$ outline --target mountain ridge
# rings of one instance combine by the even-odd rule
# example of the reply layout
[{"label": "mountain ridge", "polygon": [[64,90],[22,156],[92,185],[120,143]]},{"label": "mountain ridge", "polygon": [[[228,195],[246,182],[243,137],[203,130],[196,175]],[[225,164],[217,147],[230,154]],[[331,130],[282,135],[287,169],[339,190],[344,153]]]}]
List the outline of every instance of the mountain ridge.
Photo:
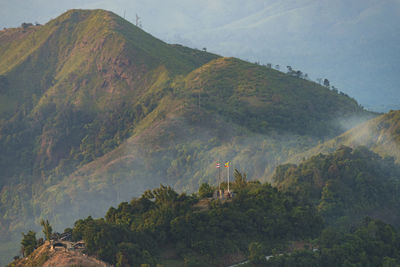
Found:
[{"label": "mountain ridge", "polygon": [[320,153],[330,153],[337,149],[343,145],[352,147],[361,146],[365,146],[381,156],[382,157],[393,157],[396,162],[400,162],[399,145],[400,139],[399,137],[400,127],[399,123],[400,119],[400,111],[393,111],[393,110],[361,124],[337,137],[324,142],[313,148],[297,155],[289,159],[288,162],[292,162],[294,163],[298,162],[303,158],[308,158],[313,155],[316,155]]},{"label": "mountain ridge", "polygon": [[[247,170],[252,177],[265,181],[272,174],[273,168],[293,154],[307,150],[322,140],[343,132],[342,126],[336,122],[337,117],[349,119],[356,115],[364,120],[377,114],[363,110],[354,99],[311,82],[262,66],[177,45],[170,45],[158,40],[116,15],[106,11],[72,10],[42,26],[6,30],[0,34],[0,63],[5,58],[16,58],[26,52],[25,60],[13,69],[0,72],[0,98],[9,104],[0,113],[0,202],[2,238],[16,240],[17,231],[45,216],[60,228],[89,212],[100,217],[108,206],[142,193],[147,188],[157,186],[160,182],[174,185],[178,190],[193,191],[204,181],[215,181],[215,161],[230,160],[234,166]],[[28,47],[36,37],[36,42],[45,44],[31,53],[18,47],[13,51],[12,45],[3,39],[8,30],[25,40],[20,45]]]}]

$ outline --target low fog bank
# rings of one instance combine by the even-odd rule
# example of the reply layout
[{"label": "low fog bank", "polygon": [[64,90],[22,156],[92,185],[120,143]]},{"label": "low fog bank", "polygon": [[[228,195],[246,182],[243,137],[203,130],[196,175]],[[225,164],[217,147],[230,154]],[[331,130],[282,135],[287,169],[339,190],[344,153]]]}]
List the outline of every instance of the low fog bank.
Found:
[{"label": "low fog bank", "polygon": [[[202,126],[197,126],[183,118],[175,118],[168,122],[170,129],[165,129],[160,134],[161,125],[141,136],[131,138],[119,149],[81,168],[58,184],[48,189],[36,201],[39,208],[37,215],[50,219],[57,229],[69,226],[77,219],[89,216],[98,217],[104,216],[109,207],[116,206],[123,201],[129,201],[134,197],[139,197],[145,190],[157,187],[161,184],[171,185],[176,191],[190,193],[196,192],[201,183],[217,184],[218,174],[216,162],[224,163],[230,161],[230,176],[235,168],[247,174],[249,179],[253,180],[270,181],[275,167],[285,162],[293,156],[308,150],[322,141],[318,138],[284,133],[256,134],[239,127],[230,125],[221,120]],[[221,178],[227,180],[227,168],[221,168]],[[346,127],[351,123],[347,121]]]},{"label": "low fog bank", "polygon": [[[369,120],[365,122],[362,122],[357,126],[351,129],[339,136],[318,145],[309,150],[289,158],[285,163],[291,163],[298,164],[303,160],[311,157],[314,155],[321,153],[326,154],[334,152],[343,145],[351,147],[364,146],[368,148],[383,157],[393,157],[396,163],[400,163],[400,146],[398,134],[399,130],[398,122],[400,119],[400,111],[392,111],[388,113]],[[338,120],[338,122],[343,123],[343,127],[348,126],[346,121]]]},{"label": "low fog bank", "polygon": [[[235,169],[245,172],[249,180],[271,181],[275,167],[306,151],[321,143],[322,139],[309,136],[302,136],[289,133],[273,132],[267,134],[253,133],[243,127],[226,122],[221,117],[213,121],[204,119],[200,123],[184,117],[174,117],[161,124],[157,124],[140,135],[132,137],[117,149],[90,163],[80,168],[67,177],[63,177],[61,182],[46,189],[42,194],[33,196],[33,200],[27,200],[18,205],[31,210],[29,218],[21,218],[21,222],[12,232],[27,232],[30,228],[37,232],[38,236],[42,234],[39,225],[40,218],[49,219],[55,231],[62,232],[67,227],[72,227],[75,221],[90,216],[95,218],[103,217],[111,206],[117,207],[120,202],[129,201],[133,198],[140,197],[142,193],[148,189],[156,188],[161,184],[170,185],[179,192],[185,192],[189,194],[196,192],[200,184],[204,182],[216,185],[218,181],[218,171],[216,167],[216,162],[224,163],[230,161],[230,177]],[[17,235],[7,235],[0,238],[2,242],[10,241],[14,244],[19,244],[21,236]],[[349,120],[337,120],[345,127],[360,121],[353,118]],[[222,166],[221,175],[222,180],[227,180],[227,169]]]}]

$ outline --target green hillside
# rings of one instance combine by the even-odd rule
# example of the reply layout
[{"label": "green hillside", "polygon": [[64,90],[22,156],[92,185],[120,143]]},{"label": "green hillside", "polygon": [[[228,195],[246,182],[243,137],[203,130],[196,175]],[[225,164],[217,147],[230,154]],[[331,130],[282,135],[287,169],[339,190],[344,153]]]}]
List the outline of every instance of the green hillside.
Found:
[{"label": "green hillside", "polygon": [[337,119],[348,120],[357,116],[366,116],[365,111],[359,106],[355,100],[312,82],[294,77],[270,68],[263,67],[233,58],[219,58],[208,63],[190,73],[185,79],[185,90],[200,95],[200,101],[206,110],[220,114],[230,121],[245,127],[251,131],[261,133],[280,132],[287,132],[318,137],[336,136],[344,130]]},{"label": "green hillside", "polygon": [[[109,203],[117,203],[119,199],[128,199],[133,195],[138,195],[149,187],[155,187],[161,182],[170,184],[181,190],[194,191],[201,182],[216,182],[215,161],[229,159],[234,167],[245,169],[251,177],[263,180],[267,180],[277,165],[285,161],[289,156],[304,151],[313,146],[320,140],[318,136],[326,138],[340,132],[336,117],[372,116],[360,108],[354,100],[307,81],[296,79],[280,72],[231,58],[219,58],[208,63],[184,77],[177,77],[171,84],[172,92],[163,98],[152,112],[136,125],[134,134],[116,149],[80,168],[61,182],[47,189],[37,201],[46,216],[50,216],[55,207],[64,209],[72,204],[77,208],[63,212],[71,212],[70,216],[85,216],[88,212],[100,216]],[[282,93],[281,100],[275,102],[267,100],[269,96],[274,95],[274,91]],[[302,100],[321,112],[314,112],[312,108],[302,111]],[[297,111],[292,113],[282,112],[292,106]],[[333,101],[335,104],[325,106],[319,102]],[[218,88],[227,91],[226,95],[218,95]],[[240,70],[247,71],[245,75],[238,75]],[[300,98],[297,91],[303,92],[304,97]],[[62,222],[58,215],[55,222]],[[308,124],[314,125],[309,127],[300,127]],[[333,110],[336,103],[340,108]],[[301,111],[304,117],[297,117]],[[279,116],[288,120],[278,120]]]},{"label": "green hillside", "polygon": [[185,74],[217,56],[194,50],[190,51],[163,43],[111,13],[104,11],[76,11],[72,10],[45,25],[23,29],[2,31],[2,47],[0,55],[0,73],[4,85],[1,91],[1,98],[7,103],[2,110],[1,132],[5,143],[5,148],[16,152],[2,153],[6,157],[1,162],[7,172],[1,180],[21,173],[20,169],[21,165],[25,167],[24,175],[36,175],[42,171],[48,176],[47,170],[56,168],[63,159],[65,164],[77,165],[69,161],[76,159],[80,164],[88,162],[118,146],[121,141],[129,135],[130,128],[154,108],[164,91],[168,89],[168,83],[171,75]]},{"label": "green hillside", "polygon": [[300,162],[302,159],[307,158],[320,153],[329,153],[334,151],[343,145],[352,147],[361,146],[365,146],[383,157],[393,157],[398,164],[400,161],[400,111],[391,111],[387,113],[363,123],[344,133],[337,137],[322,143],[306,152],[295,155],[288,160],[290,162]]},{"label": "green hillside", "polygon": [[250,182],[240,173],[236,171],[236,180],[230,185],[235,191],[235,196],[227,200],[214,199],[208,196],[216,189],[205,183],[198,194],[188,195],[184,193],[179,194],[170,187],[165,186],[145,191],[141,197],[133,199],[129,202],[121,202],[117,208],[111,207],[102,219],[94,219],[90,216],[85,219],[80,219],[75,222],[73,229],[65,230],[71,232],[73,240],[78,241],[83,239],[86,245],[86,252],[116,266],[139,266],[145,262],[154,266],[158,263],[167,264],[164,266],[228,266],[236,261],[247,257],[249,245],[253,243],[260,243],[263,247],[263,253],[270,254],[273,249],[286,249],[286,241],[317,237],[322,227],[321,219],[316,213],[316,209],[293,194],[286,194],[278,191],[270,185]]},{"label": "green hillside", "polygon": [[308,249],[295,251],[292,253],[287,253],[271,258],[268,262],[268,266],[275,267],[289,267],[294,265],[299,267],[316,266],[332,267],[343,266],[398,266],[400,263],[400,232],[390,225],[378,220],[373,220],[367,217],[359,224],[355,226],[348,232],[338,231],[328,227],[323,231],[318,239],[318,251],[312,251]]},{"label": "green hillside", "polygon": [[276,166],[296,154],[308,150],[319,142],[342,133],[344,120],[350,128],[355,117],[365,120],[376,115],[361,108],[354,99],[306,80],[265,67],[232,58],[224,58],[206,52],[177,45],[167,44],[151,36],[113,13],[101,10],[71,10],[42,26],[30,26],[0,31],[0,236],[2,240],[18,240],[22,229],[43,217],[51,219],[57,227],[63,227],[77,218],[88,215],[101,216],[109,206],[139,195],[145,190],[163,183],[172,185],[178,190],[194,191],[202,181],[215,182],[215,161],[231,161],[233,166],[243,169],[256,179],[267,180]]},{"label": "green hillside", "polygon": [[294,192],[313,202],[321,216],[325,219],[326,223],[348,229],[358,221],[367,216],[379,219],[396,226],[400,225],[400,217],[397,211],[400,207],[400,166],[394,163],[394,157],[382,158],[377,154],[364,147],[351,148],[343,146],[335,152],[327,155],[320,154],[312,157],[299,165],[289,164],[279,166],[276,170],[273,178],[275,185],[283,192]]},{"label": "green hillside", "polygon": [[[230,266],[235,263],[246,261],[243,266],[376,266],[397,266],[400,261],[400,235],[396,228],[379,220],[366,217],[340,229],[325,225],[320,214],[326,215],[325,210],[318,207],[319,211],[303,196],[306,191],[311,197],[314,193],[312,187],[303,187],[304,191],[283,192],[267,184],[246,181],[246,176],[235,169],[234,178],[230,185],[235,194],[229,199],[218,199],[211,196],[216,188],[204,183],[197,193],[190,195],[177,193],[170,186],[161,186],[152,190],[146,190],[141,197],[120,203],[117,208],[111,207],[103,218],[97,219],[90,217],[77,220],[72,228],[66,228],[63,233],[71,235],[73,241],[84,240],[86,247],[84,254],[74,253],[75,261],[86,259],[89,255],[100,259],[116,266],[140,266],[144,264],[168,266]],[[30,256],[23,259],[17,259],[6,266],[36,266],[37,262],[51,261],[57,262],[45,246],[39,246],[33,231],[24,236],[24,250]],[[325,161],[334,158],[338,161],[347,160],[348,165],[359,165],[357,171],[368,171],[368,166],[359,163],[366,162],[376,164],[379,157],[363,148],[353,151],[348,148],[343,148],[336,153],[327,157]],[[327,191],[331,195],[340,195],[330,189],[324,191],[326,201]],[[357,179],[363,188],[367,188],[358,175]],[[348,180],[343,183],[353,183],[351,174]],[[384,198],[383,192],[379,192],[379,198]],[[356,194],[352,201],[363,194]],[[304,185],[303,178],[298,185]],[[227,190],[225,182],[221,187]],[[356,200],[351,204],[360,205]],[[349,201],[350,193],[345,200]],[[305,167],[299,166],[303,171]]]}]

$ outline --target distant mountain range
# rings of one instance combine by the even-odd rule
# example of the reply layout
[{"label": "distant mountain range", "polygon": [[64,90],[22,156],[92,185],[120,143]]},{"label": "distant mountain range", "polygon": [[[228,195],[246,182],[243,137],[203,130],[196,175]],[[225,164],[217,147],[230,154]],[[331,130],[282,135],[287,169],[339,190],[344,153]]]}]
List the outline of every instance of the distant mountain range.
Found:
[{"label": "distant mountain range", "polygon": [[145,190],[163,184],[169,184],[178,190],[194,191],[204,180],[215,184],[217,177],[215,162],[230,161],[233,168],[244,170],[252,179],[269,180],[276,166],[297,154],[304,152],[358,124],[377,115],[362,108],[355,100],[344,94],[294,75],[234,58],[226,58],[200,50],[164,43],[113,13],[102,10],[71,10],[43,26],[26,24],[21,27],[0,31],[0,212],[0,238],[9,250],[14,250],[21,231],[33,226],[41,218],[48,218],[57,229],[70,225],[77,218],[89,215],[102,216],[109,206],[139,195]]}]

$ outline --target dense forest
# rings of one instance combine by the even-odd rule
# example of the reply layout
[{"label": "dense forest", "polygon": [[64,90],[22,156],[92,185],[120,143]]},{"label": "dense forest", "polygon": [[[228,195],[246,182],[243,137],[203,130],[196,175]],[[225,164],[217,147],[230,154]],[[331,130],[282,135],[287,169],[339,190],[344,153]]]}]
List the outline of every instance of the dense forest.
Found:
[{"label": "dense forest", "polygon": [[[247,182],[245,177],[236,170],[235,180],[231,185],[235,193],[233,198],[222,200],[210,197],[216,189],[206,184],[202,185],[198,193],[190,195],[179,194],[168,186],[164,186],[144,192],[142,196],[120,204],[117,208],[110,208],[104,218],[96,219],[90,217],[76,221],[73,228],[69,228],[64,231],[71,231],[73,240],[85,240],[87,252],[117,266],[140,266],[141,263],[180,262],[188,266],[210,266],[223,265],[227,257],[245,257],[249,252],[249,245],[253,243],[262,244],[264,254],[270,254],[273,249],[285,249],[287,240],[295,240],[312,239],[319,235],[322,228],[322,221],[314,207],[294,194],[290,193],[282,193],[268,184],[261,184],[257,182]],[[222,188],[227,186],[223,183]]]},{"label": "dense forest", "polygon": [[[301,250],[276,256],[269,259],[266,266],[277,267],[311,267],[315,266],[336,267],[364,266],[367,267],[378,266],[387,267],[400,265],[400,232],[384,222],[367,217],[350,231],[346,232],[339,231],[332,228],[327,228],[323,230],[319,238],[317,239],[318,245],[316,250]],[[264,264],[260,261],[259,265]]]},{"label": "dense forest", "polygon": [[[362,122],[377,115],[366,110],[350,97],[339,92],[326,81],[323,86],[307,79],[300,72],[289,68],[287,73],[234,58],[227,58],[201,50],[164,43],[113,13],[102,10],[71,10],[43,25],[29,25],[0,31],[0,262],[5,262],[17,247],[21,232],[28,228],[38,231],[40,218],[47,218],[55,228],[61,229],[90,214],[95,218],[103,216],[108,207],[141,195],[147,189],[166,183],[179,192],[196,192],[202,183],[214,184],[216,180],[215,161],[228,159],[236,169],[244,170],[253,180],[270,181],[275,167]],[[334,207],[345,206],[337,198],[329,196],[336,184],[329,180],[322,205],[318,204],[318,197],[308,200],[327,223],[346,225],[357,221],[365,215],[381,218],[386,222],[397,223],[397,217],[391,211],[397,207],[397,202],[392,199],[378,215],[371,212],[385,200],[359,200],[361,213],[341,214],[338,222],[328,221],[329,217],[338,215]],[[396,133],[399,117],[391,114],[392,119],[379,124],[376,129],[390,129],[389,133]],[[388,181],[382,192],[393,197],[395,185]],[[301,190],[294,193],[297,198],[306,199]],[[292,194],[294,190],[279,187],[286,194]],[[356,185],[371,194],[371,189]]]},{"label": "dense forest", "polygon": [[[162,183],[171,185],[177,190],[195,192],[202,182],[215,183],[215,169],[211,167],[218,159],[229,159],[236,168],[245,170],[252,178],[267,181],[276,166],[284,162],[289,156],[307,150],[326,139],[336,136],[355,124],[352,120],[355,116],[362,121],[377,115],[362,108],[355,100],[332,89],[294,75],[234,58],[226,58],[201,50],[166,43],[157,39],[113,13],[102,10],[71,10],[43,25],[29,25],[0,31],[0,259],[15,249],[22,229],[36,226],[41,217],[49,218],[55,227],[61,228],[90,213],[95,217],[102,216],[110,205],[116,205]],[[345,127],[341,121],[350,121]]]},{"label": "dense forest", "polygon": [[125,262],[131,265],[142,263],[149,260],[157,263],[157,258],[162,256],[162,252],[169,248],[189,266],[202,265],[218,265],[224,255],[239,253],[247,253],[248,247],[251,242],[262,242],[266,253],[279,244],[284,245],[286,240],[309,238],[316,236],[320,230],[321,220],[315,211],[309,204],[299,200],[295,195],[280,193],[269,185],[249,184],[243,183],[238,186],[234,186],[236,194],[234,198],[228,201],[210,200],[203,206],[199,206],[199,199],[196,195],[188,196],[184,194],[178,194],[169,187],[163,187],[150,191],[146,191],[141,198],[133,200],[129,203],[121,203],[117,209],[111,208],[107,213],[104,219],[96,220],[89,218],[77,221],[72,232],[75,239],[83,239],[87,244],[88,251],[111,263],[117,263]]},{"label": "dense forest", "polygon": [[297,193],[314,203],[319,213],[325,220],[329,224],[343,227],[347,229],[364,217],[369,216],[382,219],[395,225],[399,225],[400,219],[398,212],[400,205],[400,166],[394,162],[394,158],[390,157],[384,158],[362,146],[354,148],[343,146],[336,151],[328,155],[320,154],[312,157],[297,166],[293,164],[281,165],[275,170],[274,183],[281,191]]},{"label": "dense forest", "polygon": [[[291,164],[281,165],[275,170],[274,185],[247,180],[247,175],[236,169],[230,187],[233,193],[232,197],[221,199],[215,195],[217,188],[204,182],[194,194],[178,193],[168,185],[146,191],[139,197],[110,208],[103,218],[95,219],[90,216],[76,221],[72,228],[68,228],[63,231],[72,234],[72,240],[85,240],[87,253],[117,266],[139,266],[143,263],[154,265],[161,264],[168,266],[226,266],[235,262],[248,260],[246,264],[258,266],[397,266],[400,262],[400,233],[396,230],[399,225],[398,211],[399,205],[398,191],[400,168],[392,158],[383,158],[364,147],[349,148],[344,146],[333,153],[325,155],[321,154],[306,160],[298,166]],[[31,252],[39,243],[31,230],[25,235],[21,244]],[[50,226],[48,221],[42,220],[43,232],[47,233]],[[227,183],[223,182],[220,189],[227,190]]]}]

